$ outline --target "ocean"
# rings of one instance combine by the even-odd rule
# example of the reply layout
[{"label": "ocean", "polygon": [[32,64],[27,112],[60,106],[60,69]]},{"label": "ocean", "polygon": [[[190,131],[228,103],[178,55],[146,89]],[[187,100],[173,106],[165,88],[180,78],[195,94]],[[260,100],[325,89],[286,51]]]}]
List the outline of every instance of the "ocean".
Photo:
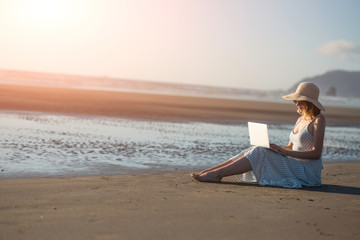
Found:
[{"label": "ocean", "polygon": [[[170,171],[199,169],[217,164],[228,159],[244,149],[250,147],[247,125],[242,123],[232,125],[195,122],[170,122],[135,120],[109,117],[77,116],[49,114],[29,112],[1,111],[0,116],[0,178],[25,177],[52,177],[90,175],[125,174],[142,171]],[[323,152],[323,162],[360,161],[360,126],[327,126]],[[293,126],[288,124],[269,124],[269,140],[280,145],[287,145],[290,132]]]}]

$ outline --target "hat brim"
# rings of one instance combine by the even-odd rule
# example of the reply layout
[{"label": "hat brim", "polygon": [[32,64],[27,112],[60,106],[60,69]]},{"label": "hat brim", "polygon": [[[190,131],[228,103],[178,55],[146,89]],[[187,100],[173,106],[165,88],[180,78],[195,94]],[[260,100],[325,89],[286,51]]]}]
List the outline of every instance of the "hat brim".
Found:
[{"label": "hat brim", "polygon": [[303,95],[301,95],[297,93],[293,93],[291,94],[290,94],[282,96],[283,99],[288,100],[306,101],[313,103],[313,104],[321,110],[324,111],[326,111],[324,106],[318,101],[316,100]]}]

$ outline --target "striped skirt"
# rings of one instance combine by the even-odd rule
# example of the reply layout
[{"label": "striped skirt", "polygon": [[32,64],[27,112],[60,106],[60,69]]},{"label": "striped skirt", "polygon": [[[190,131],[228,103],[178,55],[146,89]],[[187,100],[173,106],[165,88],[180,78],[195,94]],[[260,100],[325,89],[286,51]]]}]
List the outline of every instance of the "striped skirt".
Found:
[{"label": "striped skirt", "polygon": [[303,186],[321,186],[321,177],[322,163],[321,159],[315,160],[305,160],[284,156],[263,147],[255,146],[256,147],[251,147],[241,152],[237,155],[231,158],[232,162],[244,156],[248,158],[252,167],[252,171],[236,176],[238,180],[248,182],[259,182],[260,185],[265,186],[272,186],[290,188],[300,188]]}]

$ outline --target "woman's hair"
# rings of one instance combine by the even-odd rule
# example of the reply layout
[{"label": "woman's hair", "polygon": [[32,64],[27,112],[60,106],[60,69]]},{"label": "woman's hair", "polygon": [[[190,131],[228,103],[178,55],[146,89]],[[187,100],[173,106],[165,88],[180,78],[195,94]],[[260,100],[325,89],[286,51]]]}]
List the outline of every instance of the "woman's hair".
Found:
[{"label": "woman's hair", "polygon": [[303,101],[304,107],[303,111],[299,110],[298,111],[299,114],[303,115],[306,120],[311,120],[315,117],[321,113],[321,110],[312,103],[307,101]]}]

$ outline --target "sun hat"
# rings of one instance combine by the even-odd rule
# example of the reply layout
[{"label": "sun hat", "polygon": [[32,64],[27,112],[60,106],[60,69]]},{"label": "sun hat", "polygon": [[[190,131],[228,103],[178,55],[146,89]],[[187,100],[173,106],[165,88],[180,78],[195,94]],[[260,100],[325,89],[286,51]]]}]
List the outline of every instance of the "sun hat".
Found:
[{"label": "sun hat", "polygon": [[312,103],[321,110],[325,111],[325,107],[318,101],[320,91],[318,87],[314,84],[310,82],[301,82],[298,86],[296,91],[293,93],[286,95],[282,96],[282,98],[288,100],[307,101]]}]

